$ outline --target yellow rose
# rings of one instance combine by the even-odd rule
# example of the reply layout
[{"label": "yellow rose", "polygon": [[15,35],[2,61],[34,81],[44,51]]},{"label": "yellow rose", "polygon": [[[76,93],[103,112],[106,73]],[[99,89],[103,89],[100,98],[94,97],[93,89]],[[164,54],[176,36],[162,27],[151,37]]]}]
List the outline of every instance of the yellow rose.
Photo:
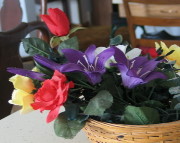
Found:
[{"label": "yellow rose", "polygon": [[15,89],[12,94],[12,99],[8,102],[15,105],[23,106],[22,107],[22,108],[20,112],[22,113],[26,113],[31,111],[34,109],[31,107],[31,103],[33,103],[34,98],[33,94],[31,94],[32,92],[35,88],[33,82],[30,78],[18,75],[14,75],[16,76],[11,77],[9,81],[11,81],[13,84]]},{"label": "yellow rose", "polygon": [[157,50],[160,46],[161,47],[163,51],[162,55],[165,55],[169,52],[173,50],[174,50],[174,52],[165,58],[168,60],[171,61],[176,61],[175,65],[173,66],[178,69],[180,68],[180,47],[174,44],[175,45],[172,45],[168,48],[164,42],[161,42],[160,45],[157,43],[155,43],[156,47]]}]

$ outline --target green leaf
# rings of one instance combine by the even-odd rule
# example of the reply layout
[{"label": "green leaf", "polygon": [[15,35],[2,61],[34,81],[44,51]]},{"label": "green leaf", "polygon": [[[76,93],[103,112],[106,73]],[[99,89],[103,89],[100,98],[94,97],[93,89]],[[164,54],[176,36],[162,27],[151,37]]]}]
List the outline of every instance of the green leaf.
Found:
[{"label": "green leaf", "polygon": [[45,74],[49,76],[51,78],[54,72],[54,71],[42,66],[36,62],[35,61],[36,66],[40,71],[40,72]]},{"label": "green leaf", "polygon": [[147,100],[149,101],[145,101],[140,104],[142,106],[155,107],[161,108],[164,107],[164,103],[163,105],[160,101],[152,100]]},{"label": "green leaf", "polygon": [[155,124],[160,122],[160,119],[159,114],[157,110],[149,107],[139,107],[131,106],[127,106],[125,110],[124,116],[124,120],[126,124],[138,125]]},{"label": "green leaf", "polygon": [[39,54],[39,55],[48,57],[49,56],[51,52],[50,51],[50,46],[44,41],[38,38],[26,38],[22,40],[24,48],[26,52],[27,53],[32,56]]},{"label": "green leaf", "polygon": [[61,50],[64,49],[71,48],[69,49],[74,49],[78,50],[79,49],[79,45],[77,37],[73,37],[69,39],[62,42],[61,43],[58,48],[58,51],[61,56],[62,54]]},{"label": "green leaf", "polygon": [[[166,80],[162,80],[162,82],[158,83],[163,87],[168,87],[166,88],[175,87],[178,85],[179,85],[180,77],[175,77],[177,78],[174,78]],[[161,80],[160,79],[160,81],[161,81]]]},{"label": "green leaf", "polygon": [[123,39],[124,38],[120,35],[117,35],[117,36],[111,39],[110,40],[110,45],[118,45],[122,43]]},{"label": "green leaf", "polygon": [[68,120],[65,114],[65,112],[64,112],[62,113],[61,113],[55,121],[54,124],[54,130],[57,136],[62,137],[66,139],[71,139],[76,136],[77,133],[84,127],[85,123],[86,122],[81,122],[77,120]]},{"label": "green leaf", "polygon": [[172,98],[171,107],[172,109],[176,109],[180,110],[180,95],[179,94],[175,96],[174,96],[173,100]]},{"label": "green leaf", "polygon": [[56,37],[58,36],[53,36],[50,41],[50,44],[52,48],[53,48],[59,45],[61,42],[66,40],[70,38],[68,36]]},{"label": "green leaf", "polygon": [[169,93],[172,94],[179,94],[180,92],[180,86],[175,86],[177,87],[172,87],[169,89]]},{"label": "green leaf", "polygon": [[70,103],[69,104],[65,104],[65,108],[66,112],[65,112],[68,119],[69,120],[75,120],[77,117],[79,113],[79,105],[78,104]]},{"label": "green leaf", "polygon": [[77,31],[78,30],[87,29],[84,27],[75,27],[71,29],[69,35]]},{"label": "green leaf", "polygon": [[103,115],[105,110],[109,108],[111,107],[109,106],[111,106],[113,102],[113,98],[111,94],[107,91],[105,90],[103,90],[99,92],[96,96],[91,99],[84,112],[84,114],[89,115],[101,116]]}]

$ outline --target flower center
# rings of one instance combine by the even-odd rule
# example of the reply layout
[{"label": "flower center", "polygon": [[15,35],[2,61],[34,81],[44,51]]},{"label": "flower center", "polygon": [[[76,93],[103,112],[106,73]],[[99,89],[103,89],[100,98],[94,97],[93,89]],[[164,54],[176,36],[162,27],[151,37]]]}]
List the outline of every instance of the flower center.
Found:
[{"label": "flower center", "polygon": [[96,57],[95,62],[95,64],[94,65],[89,63],[88,59],[87,58],[85,54],[83,57],[85,59],[86,63],[86,65],[84,64],[79,60],[78,60],[77,64],[81,65],[84,69],[84,71],[95,71],[97,63],[98,57]]}]

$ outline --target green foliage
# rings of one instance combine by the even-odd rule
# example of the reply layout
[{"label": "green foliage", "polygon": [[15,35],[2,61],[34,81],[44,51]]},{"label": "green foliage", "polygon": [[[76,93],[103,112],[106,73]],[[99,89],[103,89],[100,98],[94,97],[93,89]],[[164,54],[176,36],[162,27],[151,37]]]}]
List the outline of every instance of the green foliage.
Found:
[{"label": "green foliage", "polygon": [[113,103],[113,99],[112,95],[107,91],[103,90],[101,91],[94,97],[90,100],[84,112],[84,114],[88,115],[101,116],[103,115],[105,110],[111,107],[112,103]]},{"label": "green foliage", "polygon": [[73,37],[65,41],[61,42],[61,43],[58,47],[58,51],[61,56],[62,54],[61,50],[64,49],[69,49],[67,48],[71,49],[75,49],[78,50],[79,49],[79,45],[77,37]]},{"label": "green foliage", "polygon": [[123,42],[123,38],[122,35],[118,35],[115,37],[110,39],[110,45],[119,45]]},{"label": "green foliage", "polygon": [[69,39],[69,36],[63,36],[61,37],[53,36],[50,41],[50,44],[52,48],[53,48],[59,45],[61,42]]},{"label": "green foliage", "polygon": [[39,54],[39,55],[47,57],[49,56],[51,52],[50,47],[46,42],[38,38],[26,38],[22,40],[24,48],[26,52],[27,53],[32,56]]},{"label": "green foliage", "polygon": [[160,118],[159,114],[157,110],[149,107],[139,107],[131,106],[127,106],[124,113],[124,122],[127,124],[138,125],[155,124],[160,122]]},{"label": "green foliage", "polygon": [[169,90],[170,93],[175,95],[176,94],[180,94],[180,86],[175,86],[177,87],[171,87]]},{"label": "green foliage", "polygon": [[171,104],[171,108],[174,109],[180,110],[180,94],[179,94],[175,96],[174,97],[172,100]]},{"label": "green foliage", "polygon": [[69,35],[70,35],[75,32],[79,30],[87,29],[84,27],[75,27],[71,29],[69,33]]},{"label": "green foliage", "polygon": [[84,127],[85,123],[84,120],[82,123],[81,120],[68,120],[68,118],[67,118],[65,113],[64,112],[60,114],[59,114],[58,118],[55,120],[54,125],[54,130],[57,136],[62,137],[66,139],[71,139]]}]

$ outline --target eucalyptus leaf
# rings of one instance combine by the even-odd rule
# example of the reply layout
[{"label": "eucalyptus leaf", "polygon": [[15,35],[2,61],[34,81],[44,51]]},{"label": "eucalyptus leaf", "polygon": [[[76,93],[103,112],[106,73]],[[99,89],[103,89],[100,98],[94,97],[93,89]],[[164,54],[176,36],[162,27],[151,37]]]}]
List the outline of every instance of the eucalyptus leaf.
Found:
[{"label": "eucalyptus leaf", "polygon": [[171,87],[169,90],[170,94],[179,94],[180,92],[180,86],[175,86],[177,87]]},{"label": "eucalyptus leaf", "polygon": [[61,43],[58,47],[58,52],[61,56],[62,55],[62,51],[60,50],[65,49],[74,49],[78,50],[79,49],[79,45],[77,37],[73,37],[69,39],[62,42]]},{"label": "eucalyptus leaf", "polygon": [[180,96],[176,96],[176,97],[172,99],[171,105],[171,109],[179,109],[180,111]]},{"label": "eucalyptus leaf", "polygon": [[111,107],[111,106],[113,102],[113,98],[111,94],[107,91],[105,90],[103,90],[99,92],[96,96],[91,99],[86,108],[84,112],[84,114],[89,115],[101,116],[103,115],[105,110]]},{"label": "eucalyptus leaf", "polygon": [[157,110],[149,107],[139,107],[131,106],[127,106],[124,113],[124,120],[126,124],[138,125],[155,124],[160,122],[160,118],[159,114]]},{"label": "eucalyptus leaf", "polygon": [[84,127],[85,123],[86,122],[81,122],[77,120],[68,120],[65,113],[64,112],[60,114],[56,119],[54,123],[54,130],[57,136],[62,137],[66,139],[71,139],[76,136],[77,133]]},{"label": "eucalyptus leaf", "polygon": [[27,53],[32,56],[39,54],[39,55],[48,57],[49,56],[51,52],[50,50],[50,46],[44,41],[38,38],[26,38],[22,40],[24,48],[26,52]]},{"label": "eucalyptus leaf", "polygon": [[120,45],[122,43],[123,39],[124,38],[120,35],[118,35],[115,37],[110,39],[110,45]]}]

